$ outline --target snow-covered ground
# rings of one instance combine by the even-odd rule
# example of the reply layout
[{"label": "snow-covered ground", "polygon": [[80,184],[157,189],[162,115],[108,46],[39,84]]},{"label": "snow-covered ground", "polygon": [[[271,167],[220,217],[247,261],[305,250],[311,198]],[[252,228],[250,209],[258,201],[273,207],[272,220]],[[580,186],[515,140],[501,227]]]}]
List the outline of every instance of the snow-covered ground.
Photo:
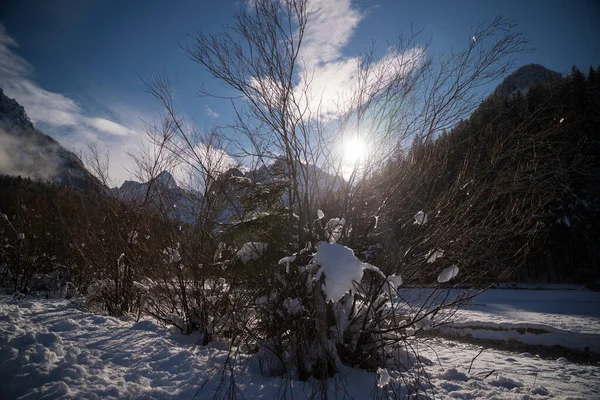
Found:
[{"label": "snow-covered ground", "polygon": [[516,353],[487,349],[480,354],[481,347],[468,344],[442,340],[438,340],[438,347],[433,343],[430,350],[423,352],[437,363],[426,370],[431,374],[435,397],[441,398],[472,399],[572,399],[600,399],[600,367],[573,363],[563,357],[554,360],[542,359],[528,352]]},{"label": "snow-covered ground", "polygon": [[458,335],[470,335],[478,339],[515,340],[523,343],[549,346],[558,345],[577,350],[590,350],[600,354],[600,293],[581,289],[575,286],[570,287],[564,286],[546,286],[543,290],[531,289],[491,289],[477,296],[470,305],[457,312],[449,332]]},{"label": "snow-covered ground", "polygon": [[[189,337],[170,332],[151,321],[136,321],[93,314],[79,309],[66,300],[25,299],[15,300],[7,296],[0,296],[0,399],[85,398],[114,398],[181,399],[224,397],[226,387],[220,387],[223,363],[228,359],[225,347],[217,343],[204,347],[195,345],[196,337]],[[441,339],[434,339],[416,350],[430,361],[423,364],[431,382],[425,386],[431,398],[490,399],[544,399],[548,398],[591,399],[600,398],[600,366],[578,364],[565,359],[547,360],[528,353],[515,353],[487,349],[482,351],[480,346]],[[584,291],[495,290],[481,294],[467,310],[461,311],[457,318],[463,326],[526,324],[568,332],[578,337],[578,346],[583,335],[589,335],[592,347],[597,346],[600,329],[600,293]],[[310,398],[318,386],[311,382],[305,383],[262,377],[256,364],[242,358],[236,368],[236,382],[240,397],[250,399],[293,398]],[[331,380],[329,388],[339,398],[380,398],[394,386],[384,385],[387,373],[376,374],[348,368],[339,374],[342,380]],[[390,383],[402,378],[394,371],[389,371]],[[403,394],[395,393],[390,398],[403,398]]]}]

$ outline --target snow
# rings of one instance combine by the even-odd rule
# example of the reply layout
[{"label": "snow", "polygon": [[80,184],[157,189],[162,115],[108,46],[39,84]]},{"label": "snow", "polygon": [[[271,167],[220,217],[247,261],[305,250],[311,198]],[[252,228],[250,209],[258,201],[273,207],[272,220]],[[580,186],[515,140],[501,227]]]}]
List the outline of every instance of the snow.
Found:
[{"label": "snow", "polygon": [[289,272],[290,263],[294,262],[296,258],[296,256],[294,255],[290,255],[292,256],[285,257],[279,260],[278,265],[285,264],[286,264],[286,273],[290,273]]},{"label": "snow", "polygon": [[390,299],[393,299],[397,297],[397,292],[400,287],[403,283],[401,276],[393,274],[387,277],[387,282],[388,284],[386,289],[387,293],[388,294]]},{"label": "snow", "polygon": [[[173,345],[160,333],[133,329],[131,323],[110,317],[98,316],[78,310],[65,301],[26,301],[16,302],[5,297],[0,304],[0,330],[1,334],[0,376],[11,377],[10,384],[0,387],[0,398],[55,398],[62,396],[69,398],[84,398],[163,397],[168,393],[192,397],[197,388],[188,379],[193,375],[201,377],[191,369],[201,366],[193,357],[193,349],[179,352],[170,349]],[[187,380],[183,385],[180,380]]]},{"label": "snow", "polygon": [[[224,395],[221,369],[227,360],[228,350],[221,341],[203,347],[198,345],[199,336],[184,336],[161,327],[154,320],[144,319],[137,322],[129,318],[116,318],[84,312],[77,305],[64,300],[26,298],[21,300],[0,295],[0,375],[3,379],[0,391],[1,399],[79,398],[102,399],[136,398],[153,399],[209,399]],[[495,399],[546,399],[555,398],[588,399],[600,398],[600,366],[579,364],[566,357],[544,359],[527,352],[516,353],[482,348],[476,345],[434,337],[424,343],[412,342],[413,349],[423,358],[419,365],[426,374],[422,383],[430,398]],[[486,291],[467,309],[457,316],[456,320],[479,318],[485,308],[492,318],[500,320],[542,322],[557,305],[551,324],[557,327],[569,327],[572,333],[600,334],[600,320],[599,293],[577,290],[495,290]],[[406,391],[398,389],[407,375],[389,367],[372,372],[363,371],[341,365],[337,377],[326,382],[330,398],[408,398]],[[302,382],[262,376],[253,357],[241,355],[235,368],[237,389],[240,398],[311,398],[321,383],[316,381]],[[300,305],[300,299],[288,299],[284,306],[294,310]],[[343,246],[326,244],[335,253],[344,253]]]},{"label": "snow", "polygon": [[258,259],[268,248],[268,243],[258,242],[249,242],[244,244],[240,250],[236,253],[237,257],[241,260],[243,264],[247,264],[249,261]]},{"label": "snow", "polygon": [[322,210],[318,209],[317,212],[317,218],[320,220],[324,218],[324,214]]},{"label": "snow", "polygon": [[435,250],[430,250],[425,256],[427,263],[432,263],[436,261],[438,259],[442,257],[443,257],[444,253],[443,250],[437,249]]},{"label": "snow", "polygon": [[287,264],[288,268],[291,262],[295,261],[296,257],[297,256],[293,255],[291,256],[285,257],[279,260],[278,265],[283,264]]},{"label": "snow", "polygon": [[427,220],[427,215],[422,211],[420,211],[415,214],[413,224],[423,225],[427,223],[428,219]]},{"label": "snow", "polygon": [[[0,374],[4,381],[0,388],[0,399],[39,399],[44,398],[85,399],[115,399],[132,398],[155,399],[212,399],[223,394],[222,375],[219,371],[227,360],[228,352],[220,343],[203,347],[198,345],[199,336],[186,336],[166,330],[150,320],[135,321],[91,314],[78,309],[67,301],[45,299],[16,301],[7,296],[0,296]],[[264,378],[250,358],[242,358],[236,370],[236,384],[243,398],[254,399],[261,398],[268,399],[277,398],[281,390],[290,391],[286,398],[308,398],[313,390],[312,383],[287,382],[278,378]],[[376,385],[376,374],[342,367],[343,374],[351,377],[345,387],[359,398],[367,398]],[[74,322],[70,329],[51,332],[47,329],[64,319]],[[336,382],[331,380],[331,394],[337,391]]]},{"label": "snow", "polygon": [[510,390],[510,389],[522,387],[523,385],[522,383],[509,378],[502,376],[500,376],[495,379],[490,380],[490,384],[494,386],[501,387]]},{"label": "snow", "polygon": [[390,275],[387,279],[390,284],[394,286],[395,289],[399,288],[402,285],[403,281],[401,277],[401,276],[396,275],[394,274],[395,275]]},{"label": "snow", "polygon": [[586,290],[564,290],[565,285],[555,285],[559,288],[540,290],[490,289],[476,297],[470,304],[457,312],[454,318],[455,322],[445,329],[451,335],[464,336],[469,335],[475,338],[520,342],[525,344],[550,346],[559,345],[570,349],[589,350],[600,353],[600,293]]},{"label": "snow", "polygon": [[134,287],[141,291],[146,292],[150,290],[150,287],[140,282],[134,281],[133,284]]},{"label": "snow", "polygon": [[377,384],[379,388],[380,388],[384,387],[390,383],[390,376],[387,370],[388,369],[378,368],[377,372],[378,376],[378,382]]},{"label": "snow", "polygon": [[167,247],[167,248],[163,250],[163,254],[167,255],[168,259],[168,263],[173,264],[178,262],[182,259],[181,258],[179,251],[175,248]]},{"label": "snow", "polygon": [[370,269],[382,274],[377,268],[369,264],[361,262],[348,247],[333,243],[320,242],[317,252],[311,263],[320,266],[315,278],[318,282],[324,276],[323,290],[326,296],[327,300],[338,301],[347,293],[354,288],[354,282],[360,282],[365,269]]},{"label": "snow", "polygon": [[458,275],[459,269],[457,266],[453,265],[444,269],[439,275],[437,279],[438,282],[443,283],[447,282],[456,276]]},{"label": "snow", "polygon": [[441,339],[436,339],[429,343],[431,350],[424,349],[422,354],[437,362],[427,370],[431,372],[431,383],[436,390],[435,398],[490,399],[548,399],[552,398],[569,399],[600,399],[600,367],[571,363],[559,363],[554,360],[547,360],[529,355],[529,357],[507,352],[487,349],[480,353],[481,347],[463,343],[458,343]]},{"label": "snow", "polygon": [[325,229],[329,235],[329,243],[336,243],[341,236],[345,222],[345,218],[332,218],[326,223]]},{"label": "snow", "polygon": [[439,378],[450,381],[468,381],[468,376],[463,372],[459,371],[455,368],[452,368],[445,371],[439,375]]},{"label": "snow", "polygon": [[232,175],[231,177],[230,175],[230,180],[235,182],[239,184],[249,185],[252,184],[252,180],[251,179],[247,177],[241,176]]}]

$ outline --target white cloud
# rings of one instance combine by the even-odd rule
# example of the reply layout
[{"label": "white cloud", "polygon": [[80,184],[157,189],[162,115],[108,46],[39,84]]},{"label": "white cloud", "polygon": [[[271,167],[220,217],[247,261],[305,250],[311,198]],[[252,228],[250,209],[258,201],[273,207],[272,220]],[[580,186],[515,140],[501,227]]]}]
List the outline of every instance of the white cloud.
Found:
[{"label": "white cloud", "polygon": [[15,76],[20,76],[29,74],[33,71],[31,65],[24,60],[13,53],[11,47],[15,48],[18,47],[16,42],[6,33],[4,26],[0,22],[0,71],[8,76],[12,75]]},{"label": "white cloud", "polygon": [[136,131],[120,123],[104,118],[87,115],[81,107],[72,99],[62,94],[49,91],[41,87],[33,78],[34,67],[13,50],[19,47],[15,40],[10,37],[0,22],[0,84],[6,95],[17,100],[24,107],[27,114],[34,124],[42,127],[46,134],[50,134],[60,141],[63,146],[77,152],[84,150],[88,143],[96,143],[101,151],[108,151],[113,161],[110,168],[111,176],[117,185],[131,176],[125,169],[131,169],[133,162],[125,152],[137,146],[139,141]]},{"label": "white cloud", "polygon": [[42,121],[52,126],[71,126],[77,123],[77,117],[81,112],[79,106],[71,99],[60,94],[50,92],[40,88],[31,78],[34,69],[28,62],[16,54],[12,49],[18,47],[17,43],[7,34],[4,26],[0,23],[0,85],[9,97],[14,97],[25,108],[28,115],[33,122]]},{"label": "white cloud", "polygon": [[195,167],[202,163],[211,173],[211,175],[224,172],[231,168],[238,166],[239,163],[225,151],[219,148],[200,143],[196,145],[191,149],[185,151],[184,159],[182,161],[182,169],[190,171],[190,165]]},{"label": "white cloud", "polygon": [[348,44],[353,33],[363,16],[353,7],[350,0],[339,0],[335,1],[327,0],[312,0],[307,3],[309,16],[308,23],[304,35],[304,40],[300,55],[308,69],[315,65],[338,61],[342,56],[342,49]]},{"label": "white cloud", "polygon": [[[357,93],[359,66],[363,60],[359,57],[345,57],[342,51],[348,44],[363,15],[355,8],[350,0],[331,1],[327,0],[316,0],[309,3],[309,16],[302,49],[300,54],[303,60],[301,80],[295,89],[295,94],[312,112],[314,117],[317,110],[322,117],[335,117],[347,112],[352,103],[358,101],[352,97]],[[415,48],[402,53],[392,50],[372,64],[365,78],[368,87],[381,89],[393,80],[408,74],[420,63],[424,53],[423,49]],[[307,92],[302,93],[307,86]]]},{"label": "white cloud", "polygon": [[[325,118],[338,117],[348,111],[351,105],[357,106],[354,98],[359,84],[359,67],[364,60],[360,57],[344,56],[344,48],[350,43],[352,36],[364,16],[355,6],[351,0],[310,0],[307,4],[309,14],[300,51],[299,80],[294,89],[294,95],[302,109],[308,108],[311,120],[318,117]],[[421,48],[412,48],[401,54],[396,50],[390,50],[386,55],[372,63],[366,76],[361,76],[371,88],[382,88],[393,80],[407,75],[418,66],[425,54]],[[275,82],[271,82],[267,77],[252,77],[251,82],[269,97],[281,96],[283,89]]]},{"label": "white cloud", "polygon": [[210,117],[211,118],[218,118],[220,115],[209,107],[210,106],[205,105],[205,109],[206,115]]},{"label": "white cloud", "polygon": [[[357,78],[359,65],[362,60],[358,57],[347,57],[314,66],[311,74],[306,74],[295,88],[295,97],[301,99],[302,107],[306,104],[313,113],[313,119],[317,110],[322,117],[335,117],[347,112],[352,105],[357,106],[356,102],[361,100],[353,98],[358,92],[359,79]],[[401,79],[418,67],[425,54],[422,48],[414,48],[401,53],[391,50],[384,56],[371,65],[366,75],[362,77],[362,84],[369,88],[371,93],[382,89],[392,83],[394,79]]]},{"label": "white cloud", "polygon": [[136,132],[119,124],[109,120],[101,118],[87,118],[87,125],[102,132],[107,133],[113,135],[120,136],[135,135]]}]

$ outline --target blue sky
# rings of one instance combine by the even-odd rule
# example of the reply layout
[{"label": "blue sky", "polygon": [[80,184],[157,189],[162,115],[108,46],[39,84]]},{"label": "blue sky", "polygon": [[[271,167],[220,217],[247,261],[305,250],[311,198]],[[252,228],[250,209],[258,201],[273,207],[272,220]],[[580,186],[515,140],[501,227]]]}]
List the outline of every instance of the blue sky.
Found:
[{"label": "blue sky", "polygon": [[[130,176],[123,168],[132,165],[123,150],[135,152],[143,120],[150,120],[158,111],[152,99],[144,93],[136,73],[151,74],[166,70],[176,82],[178,106],[202,128],[227,124],[231,116],[229,102],[197,97],[196,93],[201,84],[216,93],[222,90],[179,46],[193,43],[187,34],[196,30],[217,31],[221,25],[232,21],[231,13],[247,4],[242,1],[132,1],[68,0],[43,1],[33,0],[3,0],[0,12],[0,69],[0,84],[10,96],[21,102],[36,125],[70,149],[83,150],[86,142],[98,142],[101,148],[111,151],[111,171],[117,184]],[[331,13],[317,32],[323,36],[313,44],[319,49],[328,48],[329,30],[335,31],[339,41],[330,45],[334,54],[319,60],[326,64],[357,56],[366,51],[374,38],[382,48],[412,26],[416,30],[425,29],[420,38],[433,40],[429,51],[441,53],[468,46],[471,27],[501,14],[518,24],[518,30],[527,35],[536,51],[519,57],[518,64],[535,62],[560,72],[568,72],[573,64],[583,69],[600,64],[600,4],[596,1],[491,0],[465,1],[338,0],[330,3]]]}]

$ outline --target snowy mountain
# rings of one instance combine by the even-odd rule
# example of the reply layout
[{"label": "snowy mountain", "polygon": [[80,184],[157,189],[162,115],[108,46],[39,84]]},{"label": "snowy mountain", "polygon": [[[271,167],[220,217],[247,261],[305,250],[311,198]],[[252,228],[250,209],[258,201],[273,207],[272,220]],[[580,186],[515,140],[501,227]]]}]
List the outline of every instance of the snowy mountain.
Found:
[{"label": "snowy mountain", "polygon": [[200,193],[187,190],[179,187],[171,174],[167,171],[163,171],[155,178],[147,182],[126,181],[119,187],[112,188],[111,193],[116,197],[127,202],[134,202],[140,204],[148,204],[166,211],[169,216],[177,220],[190,223],[194,221],[194,217],[199,210],[202,197]]},{"label": "snowy mountain", "polygon": [[[248,191],[249,185],[253,183],[264,185],[285,181],[286,172],[283,160],[279,160],[272,164],[245,172],[236,168],[232,168],[220,174],[206,191],[209,195],[187,190],[179,187],[171,174],[165,170],[153,180],[148,182],[126,181],[119,187],[112,188],[111,193],[116,197],[124,201],[142,204],[146,203],[167,211],[168,215],[175,219],[185,222],[192,223],[202,207],[202,201],[209,201],[212,205],[216,201],[223,207],[218,218],[219,222],[225,224],[240,218],[241,205],[238,200]],[[327,173],[314,165],[303,166],[308,175],[308,183],[310,196],[317,199],[328,191],[338,191],[342,186],[343,182],[341,177],[337,177]],[[289,205],[287,194],[283,194],[282,199],[285,205]],[[305,191],[303,182],[300,182],[301,190]]]},{"label": "snowy mountain", "polygon": [[134,181],[127,180],[118,188],[112,188],[111,192],[121,199],[127,201],[139,201],[143,202],[150,186],[155,185],[154,189],[161,192],[176,191],[179,189],[174,179],[170,173],[166,171],[163,171],[152,181],[142,183]]},{"label": "snowy mountain", "polygon": [[515,94],[519,91],[523,94],[525,94],[529,87],[541,81],[549,81],[559,79],[563,76],[559,73],[551,70],[539,64],[528,64],[519,68],[506,77],[498,86],[494,91],[493,95],[507,96],[511,96]]},{"label": "snowy mountain", "polygon": [[48,180],[81,189],[101,189],[102,185],[85,167],[80,158],[60,145],[56,140],[36,129],[28,117],[23,107],[15,100],[6,96],[0,87],[0,174],[28,177],[37,180],[48,181]]}]

